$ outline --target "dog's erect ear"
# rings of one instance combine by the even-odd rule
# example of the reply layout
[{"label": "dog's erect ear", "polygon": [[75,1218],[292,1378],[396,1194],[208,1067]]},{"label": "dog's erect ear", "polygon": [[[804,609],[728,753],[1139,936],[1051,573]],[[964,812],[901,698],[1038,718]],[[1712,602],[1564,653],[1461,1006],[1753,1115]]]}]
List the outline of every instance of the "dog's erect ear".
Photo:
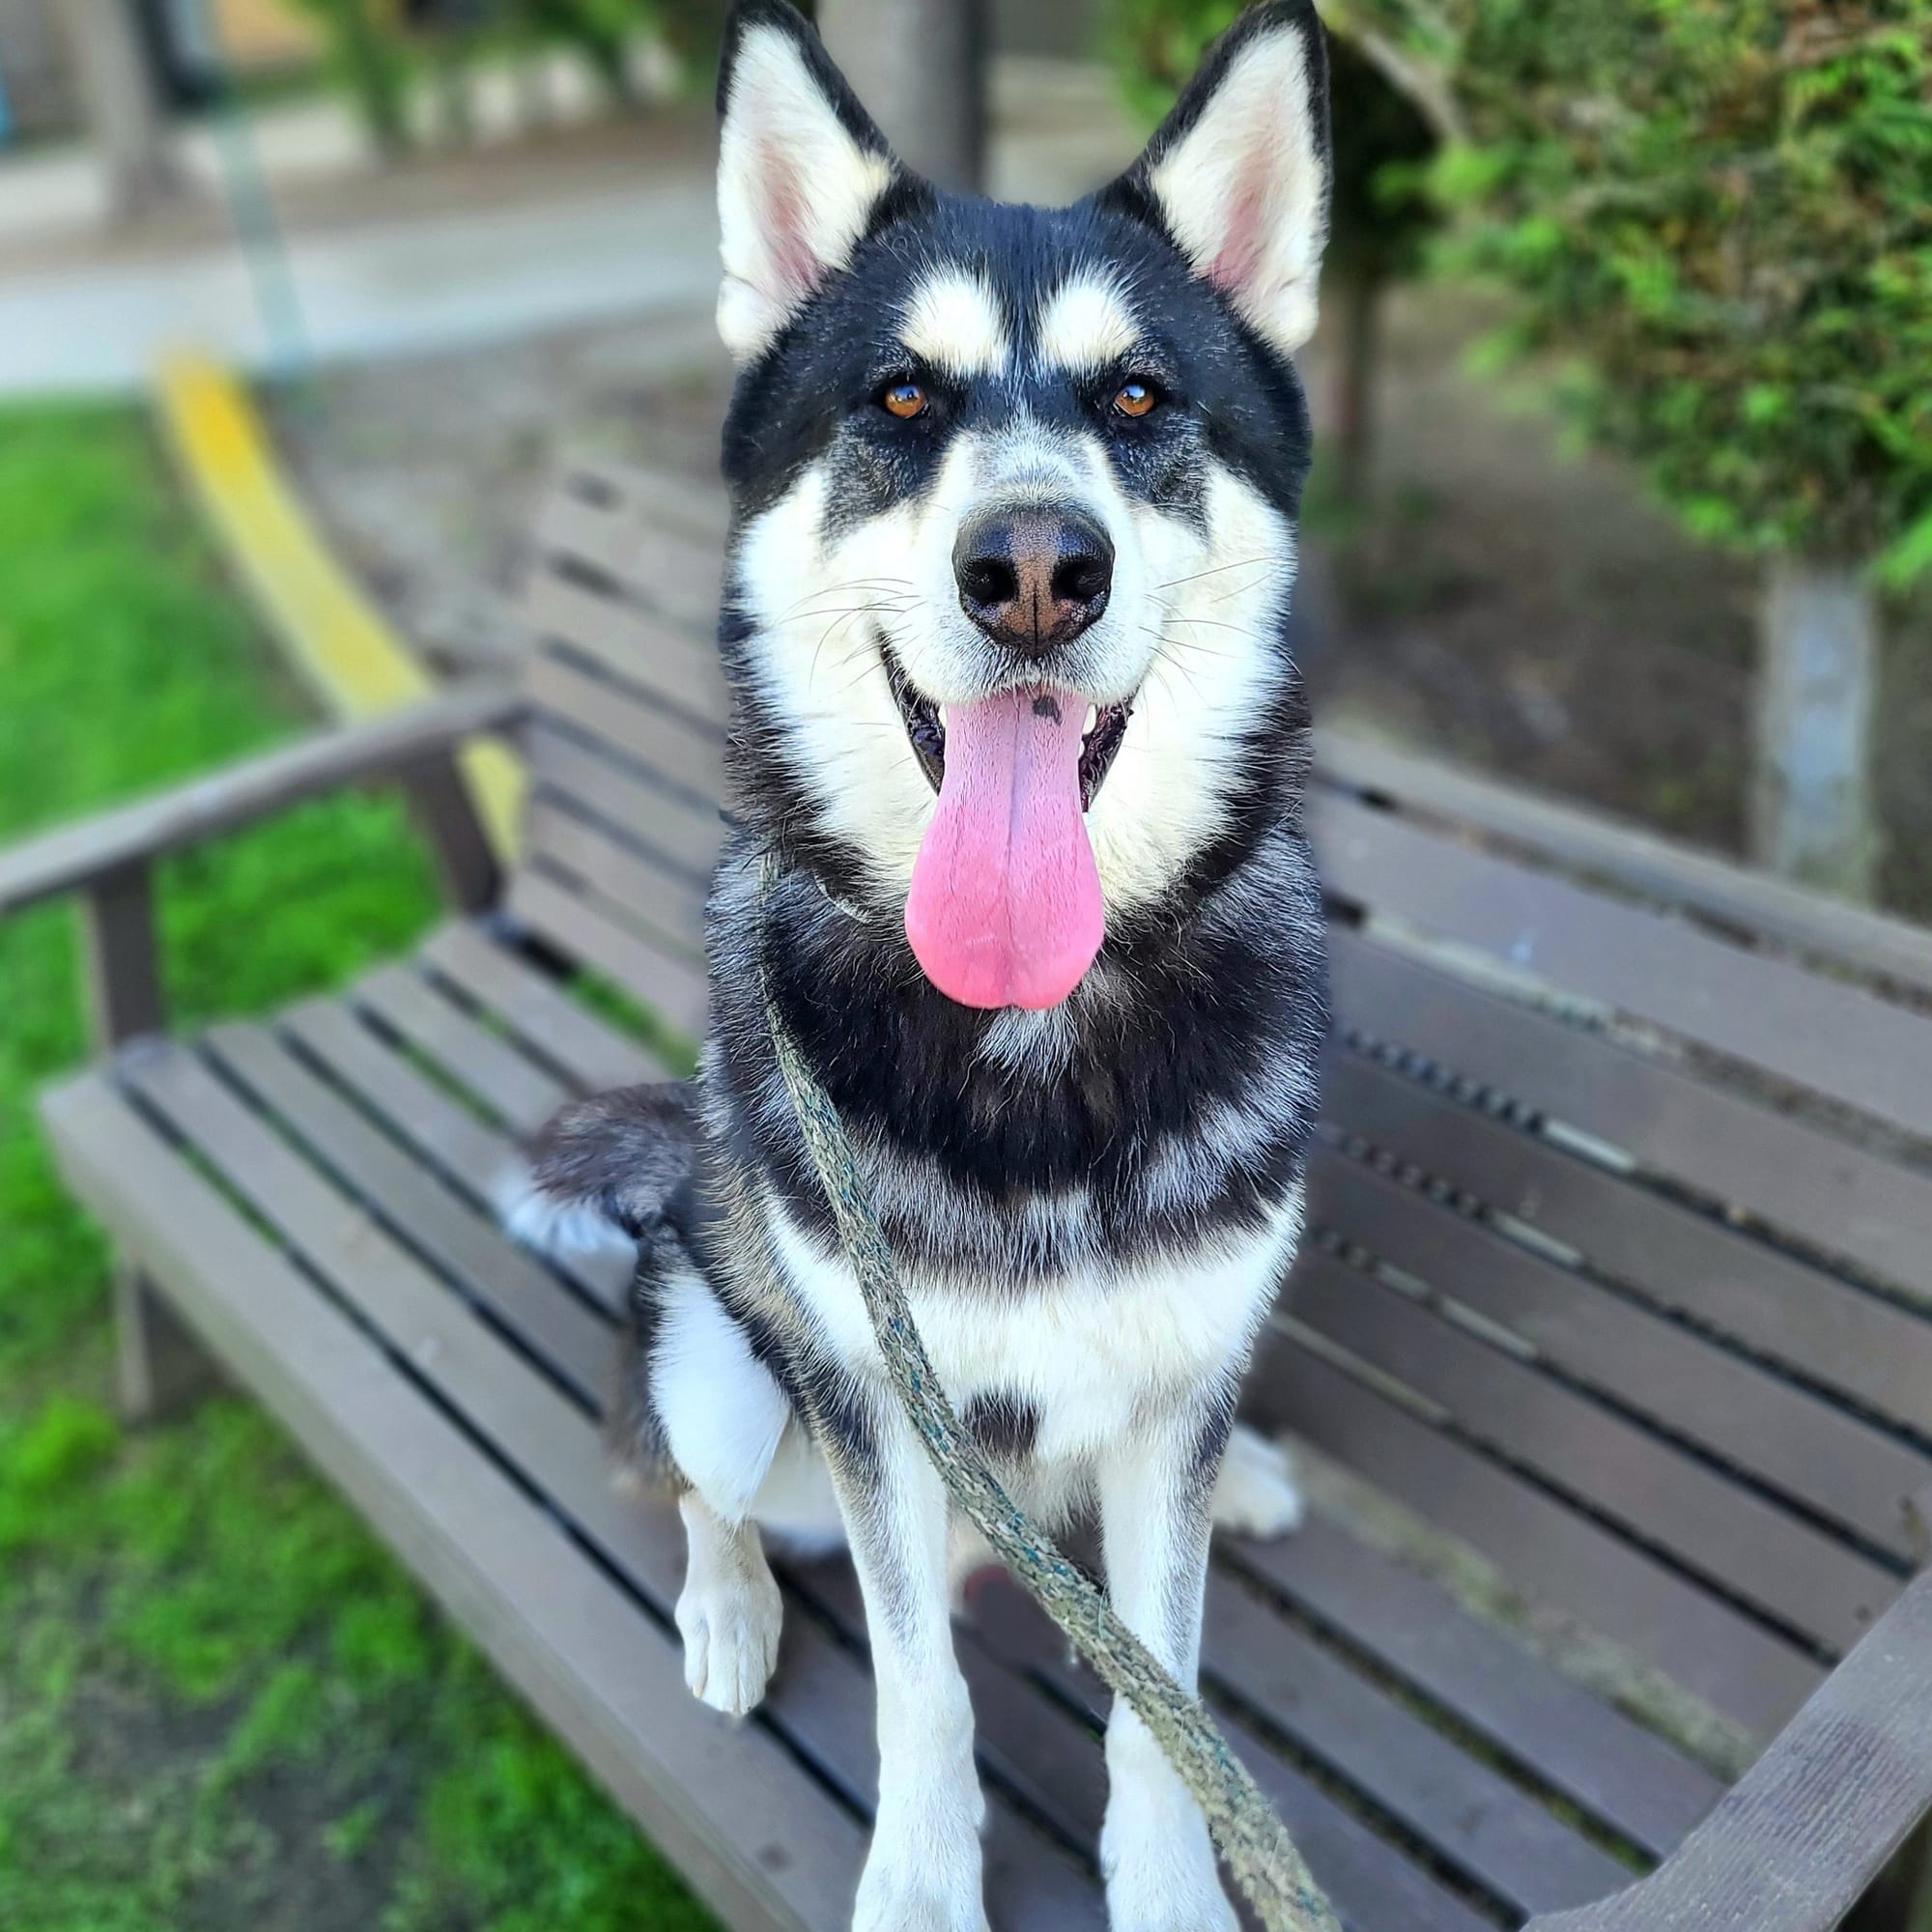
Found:
[{"label": "dog's erect ear", "polygon": [[1103,204],[1133,210],[1162,227],[1200,275],[1220,290],[1242,318],[1277,352],[1291,355],[1312,336],[1317,317],[1319,269],[1326,231],[1330,177],[1326,57],[1313,0],[1278,0],[1249,9],[1217,42],[1135,166],[1100,195]]},{"label": "dog's erect ear", "polygon": [[719,192],[724,279],[719,300],[719,330],[740,365],[758,356],[818,286],[846,263],[883,197],[901,178],[900,167],[811,28],[786,0],[739,0],[727,25],[719,90],[721,131]]}]

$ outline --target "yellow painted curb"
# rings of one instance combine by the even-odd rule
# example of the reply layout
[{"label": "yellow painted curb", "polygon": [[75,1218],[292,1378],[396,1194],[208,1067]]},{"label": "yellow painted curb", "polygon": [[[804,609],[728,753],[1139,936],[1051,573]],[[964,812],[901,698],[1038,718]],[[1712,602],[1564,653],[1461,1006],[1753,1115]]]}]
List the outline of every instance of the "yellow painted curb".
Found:
[{"label": "yellow painted curb", "polygon": [[[205,511],[295,667],[333,715],[351,720],[392,709],[432,694],[435,683],[365,594],[336,561],[278,466],[263,425],[245,390],[225,369],[200,356],[182,354],[165,357],[156,375],[161,415],[177,456]],[[520,764],[500,743],[478,739],[459,753],[464,777],[498,856],[507,859],[517,849],[525,781]]]}]

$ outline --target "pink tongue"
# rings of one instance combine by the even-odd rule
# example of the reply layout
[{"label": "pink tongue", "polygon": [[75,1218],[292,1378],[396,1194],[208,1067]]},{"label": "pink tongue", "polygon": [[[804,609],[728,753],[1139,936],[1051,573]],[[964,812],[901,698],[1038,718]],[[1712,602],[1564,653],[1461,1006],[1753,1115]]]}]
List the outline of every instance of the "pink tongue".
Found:
[{"label": "pink tongue", "polygon": [[940,990],[958,1003],[978,1008],[1050,1009],[1067,996],[1091,964],[1105,935],[1099,880],[1082,815],[1079,772],[1087,700],[1068,694],[1035,690],[949,708],[941,798],[915,863],[905,918],[907,935],[922,968]]}]

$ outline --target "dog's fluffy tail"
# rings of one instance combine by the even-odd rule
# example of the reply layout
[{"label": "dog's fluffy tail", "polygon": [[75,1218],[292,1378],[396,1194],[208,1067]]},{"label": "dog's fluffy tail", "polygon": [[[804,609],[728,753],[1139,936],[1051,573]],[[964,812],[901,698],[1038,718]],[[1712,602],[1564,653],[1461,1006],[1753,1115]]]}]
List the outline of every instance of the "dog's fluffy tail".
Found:
[{"label": "dog's fluffy tail", "polygon": [[650,1247],[665,1229],[668,1211],[693,1172],[697,1127],[690,1082],[670,1082],[613,1090],[565,1107],[541,1130],[530,1150],[529,1165],[502,1178],[497,1191],[506,1230],[527,1246],[552,1255]]}]

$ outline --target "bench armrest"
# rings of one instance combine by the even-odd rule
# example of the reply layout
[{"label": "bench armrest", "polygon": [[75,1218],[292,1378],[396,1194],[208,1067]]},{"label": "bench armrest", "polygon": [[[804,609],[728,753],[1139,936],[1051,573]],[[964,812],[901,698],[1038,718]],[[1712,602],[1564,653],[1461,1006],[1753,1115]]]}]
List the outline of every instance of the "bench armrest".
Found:
[{"label": "bench armrest", "polygon": [[353,782],[408,773],[447,758],[462,739],[515,723],[523,703],[511,686],[477,681],[414,706],[315,735],[0,852],[0,917],[50,897],[72,892],[307,798]]},{"label": "bench armrest", "polygon": [[1704,1822],[1650,1878],[1596,1905],[1535,1918],[1525,1932],[1831,1932],[1863,1894],[1932,1804],[1932,1571],[1916,1580]]}]

